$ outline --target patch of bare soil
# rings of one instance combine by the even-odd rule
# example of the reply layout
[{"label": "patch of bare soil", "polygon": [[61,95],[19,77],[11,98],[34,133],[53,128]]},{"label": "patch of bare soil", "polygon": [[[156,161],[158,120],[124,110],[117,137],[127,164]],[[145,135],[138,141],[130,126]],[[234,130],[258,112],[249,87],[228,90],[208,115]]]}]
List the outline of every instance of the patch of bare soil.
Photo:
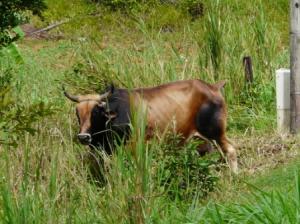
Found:
[{"label": "patch of bare soil", "polygon": [[20,26],[25,34],[25,38],[34,39],[40,39],[55,40],[62,39],[63,37],[63,35],[57,35],[51,34],[47,31],[49,30],[43,30],[46,28],[42,28],[40,29],[35,27],[31,24],[24,24]]}]

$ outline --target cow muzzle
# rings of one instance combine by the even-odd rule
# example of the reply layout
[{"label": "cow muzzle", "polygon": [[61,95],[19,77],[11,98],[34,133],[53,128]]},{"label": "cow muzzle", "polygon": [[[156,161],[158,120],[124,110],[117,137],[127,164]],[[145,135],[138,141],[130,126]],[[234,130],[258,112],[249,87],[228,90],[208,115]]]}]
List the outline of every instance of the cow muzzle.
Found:
[{"label": "cow muzzle", "polygon": [[81,144],[87,145],[91,144],[92,140],[92,138],[90,134],[88,133],[81,133],[77,135],[78,138]]}]

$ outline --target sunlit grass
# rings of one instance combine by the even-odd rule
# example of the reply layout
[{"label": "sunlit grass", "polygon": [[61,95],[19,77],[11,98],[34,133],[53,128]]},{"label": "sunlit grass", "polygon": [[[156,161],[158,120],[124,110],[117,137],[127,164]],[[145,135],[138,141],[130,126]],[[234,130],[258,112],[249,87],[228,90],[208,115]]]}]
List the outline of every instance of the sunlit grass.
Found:
[{"label": "sunlit grass", "polygon": [[[208,223],[248,223],[271,222],[278,220],[297,223],[297,193],[292,192],[299,187],[299,178],[293,183],[290,177],[294,175],[294,168],[288,170],[288,188],[292,190],[286,195],[283,188],[276,188],[278,192],[272,193],[256,190],[249,192],[250,187],[244,182],[249,182],[263,189],[268,183],[259,180],[266,178],[274,187],[276,184],[285,185],[284,178],[280,169],[273,171],[277,166],[292,161],[291,157],[297,157],[297,147],[299,140],[295,139],[287,143],[279,137],[276,141],[270,138],[275,135],[274,71],[277,67],[288,67],[288,46],[280,25],[273,26],[273,23],[282,24],[281,16],[271,18],[266,6],[271,2],[254,1],[258,4],[229,0],[224,2],[220,1],[218,7],[214,8],[214,3],[209,4],[208,14],[192,22],[173,8],[164,7],[157,9],[158,13],[163,13],[164,17],[149,18],[142,16],[133,19],[124,17],[118,13],[115,19],[112,14],[107,12],[101,21],[95,20],[88,22],[87,38],[77,39],[85,34],[85,29],[80,26],[85,20],[83,19],[73,26],[68,23],[66,33],[77,33],[72,40],[49,41],[41,40],[26,40],[20,44],[25,63],[16,65],[12,62],[6,66],[12,66],[16,81],[15,92],[23,103],[28,103],[41,100],[55,105],[57,113],[36,123],[37,134],[33,136],[27,134],[21,136],[18,148],[0,146],[0,187],[1,191],[0,208],[0,223]],[[115,155],[110,157],[98,151],[94,151],[80,145],[75,138],[78,129],[73,105],[64,99],[61,89],[62,84],[75,93],[96,92],[103,90],[106,84],[112,82],[118,87],[130,88],[152,86],[172,81],[186,79],[201,79],[211,83],[223,79],[228,80],[224,92],[228,107],[228,135],[237,142],[241,172],[239,178],[234,178],[230,175],[226,164],[221,163],[213,173],[220,179],[214,193],[210,192],[206,198],[200,198],[198,192],[192,198],[169,197],[162,178],[155,176],[157,170],[165,165],[163,159],[157,160],[157,152],[164,143],[154,139],[149,142],[144,142],[145,126],[140,112],[135,114],[132,128],[133,136],[128,144],[119,146]],[[78,7],[68,14],[59,11],[66,3],[61,2],[47,12],[46,19],[58,20],[62,15],[72,16],[82,10],[86,13],[95,8],[85,8],[83,1],[75,1]],[[251,87],[245,85],[242,57],[250,55],[253,61],[254,81]],[[94,165],[104,160],[104,184],[93,178],[90,163]],[[173,29],[168,30],[160,29],[167,24]],[[234,204],[226,200],[234,196]],[[99,31],[98,22],[103,25]],[[278,9],[279,15],[285,12]],[[275,6],[281,5],[278,0]],[[175,18],[183,18],[180,22]],[[271,141],[272,147],[267,144]]]}]

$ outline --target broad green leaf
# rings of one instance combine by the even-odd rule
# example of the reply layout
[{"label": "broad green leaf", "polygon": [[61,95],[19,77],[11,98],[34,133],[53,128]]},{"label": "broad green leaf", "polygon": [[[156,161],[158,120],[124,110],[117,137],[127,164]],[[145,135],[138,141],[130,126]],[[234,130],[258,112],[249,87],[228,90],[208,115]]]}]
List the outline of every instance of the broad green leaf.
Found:
[{"label": "broad green leaf", "polygon": [[21,38],[22,38],[26,35],[25,34],[21,28],[20,26],[17,26],[13,28],[12,31],[13,31]]},{"label": "broad green leaf", "polygon": [[20,52],[16,44],[14,43],[12,43],[6,47],[2,50],[5,54],[5,51],[9,56],[15,59],[17,63],[22,63],[24,62]]}]

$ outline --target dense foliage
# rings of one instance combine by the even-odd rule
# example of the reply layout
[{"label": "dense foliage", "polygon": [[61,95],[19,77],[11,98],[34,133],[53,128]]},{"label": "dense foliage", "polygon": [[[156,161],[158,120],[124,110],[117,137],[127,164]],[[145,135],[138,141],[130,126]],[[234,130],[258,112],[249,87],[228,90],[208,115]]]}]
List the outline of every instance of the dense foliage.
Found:
[{"label": "dense foliage", "polygon": [[41,118],[49,115],[53,113],[53,110],[51,106],[46,104],[42,101],[34,103],[27,105],[21,102],[19,96],[13,92],[17,90],[14,81],[13,72],[11,68],[7,68],[2,70],[1,69],[0,78],[0,145],[10,145],[17,146],[19,139],[23,136],[24,132],[29,132],[30,134],[34,134],[36,130],[34,129],[33,124]]},{"label": "dense foliage", "polygon": [[142,0],[94,0],[95,2],[99,2],[101,4],[105,5],[109,7],[113,10],[130,10],[135,8],[140,4],[147,2],[148,1]]},{"label": "dense foliage", "polygon": [[34,14],[41,15],[41,11],[45,9],[46,7],[44,0],[29,0],[31,1],[23,0],[6,0],[0,2],[0,47],[8,45],[19,38],[18,33],[11,33],[11,29],[27,21],[28,17],[28,11],[30,11]]},{"label": "dense foliage", "polygon": [[24,132],[34,133],[33,123],[43,117],[52,113],[52,109],[46,105],[42,101],[28,105],[21,103],[19,97],[15,93],[16,89],[15,70],[6,61],[13,60],[19,63],[24,61],[23,60],[17,48],[13,43],[14,42],[24,35],[21,29],[17,26],[27,21],[29,15],[28,12],[30,11],[34,14],[40,15],[41,11],[46,8],[46,6],[43,0],[35,0],[31,1],[21,0],[7,0],[0,2],[0,49],[3,48],[0,52],[1,59],[0,60],[0,138],[0,144],[5,145],[11,145],[16,146],[20,137],[22,136]]},{"label": "dense foliage", "polygon": [[115,10],[120,10],[124,12],[133,11],[147,7],[152,8],[157,7],[160,5],[171,5],[176,7],[191,15],[192,18],[195,19],[203,15],[204,11],[204,7],[203,0],[93,0],[93,1],[101,4],[108,7],[112,10],[117,11]]}]

